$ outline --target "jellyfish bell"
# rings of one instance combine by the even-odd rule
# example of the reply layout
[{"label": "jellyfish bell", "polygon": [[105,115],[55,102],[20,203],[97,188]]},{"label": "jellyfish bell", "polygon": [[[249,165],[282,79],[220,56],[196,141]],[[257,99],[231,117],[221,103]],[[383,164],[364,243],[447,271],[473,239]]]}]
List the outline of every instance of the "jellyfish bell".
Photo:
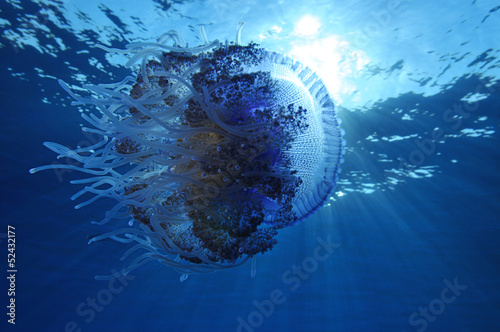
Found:
[{"label": "jellyfish bell", "polygon": [[124,53],[130,56],[127,66],[137,69],[137,73],[116,84],[99,84],[86,87],[93,94],[89,97],[75,95],[67,84],[60,80],[60,84],[74,99],[73,105],[92,105],[94,110],[81,114],[91,126],[82,130],[99,135],[100,139],[91,146],[72,150],[55,143],[43,143],[51,150],[78,163],[50,165],[31,169],[32,173],[42,170],[58,168],[72,169],[89,174],[88,178],[71,181],[86,186],[71,198],[92,195],[88,200],[75,207],[80,208],[102,198],[111,198],[119,202],[106,214],[100,225],[112,221],[117,226],[114,231],[92,238],[88,243],[108,238],[131,245],[122,258],[130,260],[123,274],[151,261],[157,261],[173,268],[182,274],[181,282],[191,273],[208,272],[237,266],[258,254],[271,250],[275,244],[278,230],[306,219],[323,205],[335,187],[344,153],[343,135],[333,101],[321,80],[313,71],[289,57],[262,49],[255,42],[245,46],[240,44],[240,24],[235,43],[209,42],[202,27],[203,45],[189,48],[178,32],[171,31],[160,37],[156,43],[130,43],[124,51],[100,46],[107,51]]}]

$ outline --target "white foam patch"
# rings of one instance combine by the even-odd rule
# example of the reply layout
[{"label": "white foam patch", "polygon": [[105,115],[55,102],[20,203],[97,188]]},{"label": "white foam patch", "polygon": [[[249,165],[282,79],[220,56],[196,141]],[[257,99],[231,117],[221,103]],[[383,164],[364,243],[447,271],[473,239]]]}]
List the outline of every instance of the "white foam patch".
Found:
[{"label": "white foam patch", "polygon": [[461,135],[469,137],[490,137],[496,132],[493,130],[483,129],[479,129],[465,128],[460,131]]},{"label": "white foam patch", "polygon": [[414,138],[415,138],[419,135],[417,134],[411,134],[413,135],[402,136],[398,135],[394,135],[387,137],[382,137],[381,139],[384,141],[391,142],[403,140]]},{"label": "white foam patch", "polygon": [[481,100],[487,99],[489,95],[488,94],[478,93],[473,93],[475,94],[470,93],[459,100],[461,101],[470,103],[474,103],[477,102]]},{"label": "white foam patch", "polygon": [[1,28],[8,26],[12,25],[11,24],[10,21],[6,20],[7,19],[0,18],[0,27],[3,27]]}]

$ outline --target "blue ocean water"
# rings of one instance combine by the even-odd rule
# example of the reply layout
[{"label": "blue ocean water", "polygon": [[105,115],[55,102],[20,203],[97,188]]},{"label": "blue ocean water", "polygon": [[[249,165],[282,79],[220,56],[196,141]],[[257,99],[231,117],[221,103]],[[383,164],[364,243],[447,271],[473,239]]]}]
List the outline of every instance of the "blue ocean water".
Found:
[{"label": "blue ocean water", "polygon": [[[412,0],[356,1],[160,1],[8,1],[0,3],[1,47],[2,155],[2,227],[0,237],[3,258],[1,331],[399,331],[500,331],[500,191],[499,187],[500,45],[497,33],[500,22],[500,7],[497,1],[416,1]],[[102,201],[76,211],[70,197],[80,189],[68,182],[82,177],[74,172],[43,172],[30,175],[28,169],[53,162],[55,155],[41,144],[47,140],[73,147],[86,144],[80,113],[57,83],[58,78],[75,85],[116,82],[129,74],[124,57],[106,54],[96,44],[122,48],[129,42],[149,41],[174,28],[192,45],[203,43],[198,29],[204,25],[209,39],[234,40],[238,21],[245,22],[241,42],[256,41],[269,50],[293,55],[318,72],[335,99],[348,145],[340,181],[328,204],[307,221],[281,231],[275,249],[257,257],[256,276],[250,277],[250,263],[232,269],[204,275],[193,275],[180,284],[177,272],[153,262],[113,282],[94,280],[94,276],[119,270],[123,247],[110,240],[87,245],[88,239],[113,228],[89,223],[100,219],[113,203]],[[8,225],[15,227],[16,250],[15,297],[8,294]],[[8,322],[9,299],[15,298],[15,325]]]}]

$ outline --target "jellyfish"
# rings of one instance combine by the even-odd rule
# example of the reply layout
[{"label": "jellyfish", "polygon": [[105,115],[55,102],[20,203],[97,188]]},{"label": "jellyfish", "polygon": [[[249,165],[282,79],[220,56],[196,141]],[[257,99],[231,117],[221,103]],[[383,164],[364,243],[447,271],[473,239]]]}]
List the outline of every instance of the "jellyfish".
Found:
[{"label": "jellyfish", "polygon": [[[30,173],[50,169],[68,169],[80,171],[89,177],[70,181],[83,186],[71,199],[88,198],[74,208],[85,207],[98,199],[109,198],[117,202],[98,224],[112,223],[114,231],[93,237],[89,242],[111,239],[129,246],[121,259],[129,261],[120,273],[125,274],[151,261],[167,265],[182,274],[181,281],[194,273],[205,273],[237,266],[252,258],[273,248],[279,230],[305,220],[321,207],[335,188],[344,154],[343,131],[333,101],[321,79],[310,69],[290,57],[265,50],[254,42],[242,46],[240,40],[241,23],[234,42],[209,41],[201,27],[202,45],[190,48],[178,32],[170,31],[153,42],[132,43],[122,50],[98,46],[108,52],[117,52],[130,56],[127,65],[135,74],[115,84],[87,85],[88,96],[77,95],[64,81],[59,80],[60,85],[74,100],[72,104],[89,106],[82,116],[89,125],[82,130],[99,136],[93,145],[72,150],[58,143],[44,142],[46,147],[73,162],[66,164],[54,164],[31,169]],[[104,280],[113,276],[97,276]]]}]

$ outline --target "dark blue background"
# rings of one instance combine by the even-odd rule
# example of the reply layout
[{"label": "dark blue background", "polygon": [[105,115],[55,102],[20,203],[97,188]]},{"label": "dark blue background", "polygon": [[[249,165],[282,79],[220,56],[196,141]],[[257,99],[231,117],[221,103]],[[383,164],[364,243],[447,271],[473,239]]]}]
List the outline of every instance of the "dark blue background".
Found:
[{"label": "dark blue background", "polygon": [[[67,56],[71,63],[93,77],[97,83],[113,80],[88,64],[88,54],[65,53],[60,57],[42,56],[31,47],[20,50],[7,45],[0,50],[3,65],[0,69],[1,131],[1,233],[6,233],[7,225],[16,226],[16,258],[18,270],[16,284],[16,326],[6,325],[6,278],[2,277],[1,331],[63,331],[74,323],[84,331],[237,331],[238,318],[263,317],[263,322],[253,331],[415,331],[424,325],[411,326],[409,316],[441,297],[447,279],[468,286],[423,330],[430,331],[500,331],[500,222],[500,153],[499,148],[500,84],[493,85],[494,93],[479,103],[471,116],[456,130],[443,121],[442,114],[481,84],[475,75],[465,75],[442,93],[429,97],[408,93],[376,104],[372,112],[342,112],[348,146],[353,149],[346,155],[345,172],[361,169],[372,173],[372,182],[383,182],[386,174],[370,157],[369,151],[393,156],[393,167],[398,167],[397,157],[407,158],[416,145],[391,145],[392,149],[363,140],[375,130],[403,135],[418,131],[423,139],[431,137],[433,128],[440,127],[448,134],[457,134],[461,129],[474,127],[473,120],[485,115],[496,132],[489,138],[459,137],[436,143],[435,152],[424,159],[424,165],[439,165],[433,177],[421,179],[405,178],[405,183],[370,194],[349,192],[305,222],[284,231],[278,236],[279,243],[272,252],[257,257],[257,275],[251,279],[249,263],[234,269],[206,275],[195,275],[179,284],[179,273],[153,263],[131,273],[133,279],[99,311],[78,315],[77,308],[88,299],[107,292],[108,281],[94,281],[94,276],[118,269],[123,247],[110,240],[87,245],[88,237],[105,232],[109,228],[89,224],[90,220],[100,220],[112,202],[99,202],[76,212],[69,198],[79,187],[67,184],[79,174],[65,174],[63,183],[50,171],[29,175],[29,168],[53,162],[54,154],[41,145],[46,140],[74,146],[84,138],[80,131],[81,118],[55,80],[38,77],[34,67],[68,81],[71,75],[60,65]],[[293,291],[282,275],[314,254],[318,237],[336,242],[341,246]],[[286,298],[268,317],[251,313],[258,310],[253,302],[264,303],[275,289],[281,290]],[[416,108],[436,113],[436,117],[404,123],[392,113],[395,107],[408,110]],[[49,28],[75,50],[88,48],[71,34],[53,25]],[[0,242],[3,277],[6,270],[7,242],[3,236]],[[19,15],[10,7],[2,6],[3,17]],[[37,11],[36,6],[26,4],[24,11]],[[105,52],[90,50],[101,60]],[[22,78],[12,76],[12,72],[25,72]],[[119,77],[126,73],[110,68]],[[47,95],[52,104],[40,102]]]}]

